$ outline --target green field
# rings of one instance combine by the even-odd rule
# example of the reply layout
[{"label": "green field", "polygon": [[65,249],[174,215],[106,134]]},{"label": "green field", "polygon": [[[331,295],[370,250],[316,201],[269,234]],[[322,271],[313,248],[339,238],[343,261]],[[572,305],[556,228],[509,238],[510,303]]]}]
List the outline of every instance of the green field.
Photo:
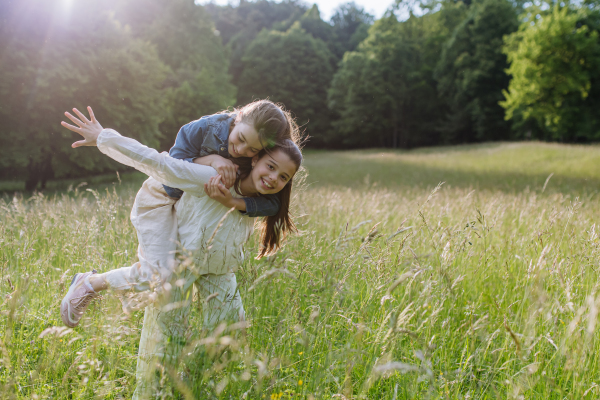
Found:
[{"label": "green field", "polygon": [[[531,143],[505,143],[402,151],[307,152],[305,165],[309,173],[297,190],[295,215],[301,231],[274,257],[257,261],[250,256],[237,274],[250,327],[243,332],[220,328],[211,339],[202,336],[198,307],[193,307],[189,344],[178,371],[164,370],[161,398],[243,399],[592,399],[600,397],[600,339],[597,326],[600,301],[598,274],[600,243],[596,225],[600,209],[600,147]],[[77,188],[79,182],[53,183],[54,192],[25,196],[4,192],[0,205],[0,399],[129,398],[132,394],[142,314],[124,315],[116,298],[109,294],[93,304],[80,326],[72,331],[60,328],[59,304],[74,272],[95,268],[102,271],[134,263],[137,240],[128,218],[133,198],[144,177],[136,173],[125,175],[122,184],[115,178],[97,179]],[[254,240],[246,249],[256,249]]]}]

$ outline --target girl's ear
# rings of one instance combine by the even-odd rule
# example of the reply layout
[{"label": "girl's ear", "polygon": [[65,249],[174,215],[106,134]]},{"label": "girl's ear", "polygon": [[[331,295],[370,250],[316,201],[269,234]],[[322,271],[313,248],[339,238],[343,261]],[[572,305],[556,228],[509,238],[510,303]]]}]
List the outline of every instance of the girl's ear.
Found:
[{"label": "girl's ear", "polygon": [[252,168],[254,168],[259,159],[259,158],[258,154],[256,155],[252,158],[252,163],[251,161]]}]

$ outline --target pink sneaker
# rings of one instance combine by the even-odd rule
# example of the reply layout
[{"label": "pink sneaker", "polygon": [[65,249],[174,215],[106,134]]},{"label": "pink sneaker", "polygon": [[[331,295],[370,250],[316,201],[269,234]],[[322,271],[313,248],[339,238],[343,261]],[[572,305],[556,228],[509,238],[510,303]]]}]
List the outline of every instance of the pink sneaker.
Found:
[{"label": "pink sneaker", "polygon": [[96,273],[95,269],[92,272],[78,273],[74,276],[68,291],[61,303],[61,316],[64,324],[69,327],[73,327],[77,326],[91,300],[97,297],[99,295],[93,289],[89,282],[89,276]]}]

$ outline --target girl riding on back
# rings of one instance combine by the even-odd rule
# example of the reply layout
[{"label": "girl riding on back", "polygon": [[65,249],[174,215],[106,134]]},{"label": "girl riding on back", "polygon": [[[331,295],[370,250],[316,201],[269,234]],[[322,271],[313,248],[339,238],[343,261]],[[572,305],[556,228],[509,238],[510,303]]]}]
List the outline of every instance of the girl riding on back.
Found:
[{"label": "girl riding on back", "polygon": [[[268,149],[285,140],[297,141],[299,136],[297,127],[289,113],[268,100],[260,100],[249,104],[231,113],[225,112],[203,117],[184,125],[177,135],[174,145],[169,152],[170,156],[184,161],[213,167],[221,177],[221,196],[216,191],[213,198],[229,208],[235,208],[239,214],[251,217],[275,217],[281,212],[280,195],[263,194],[253,197],[234,198],[228,190],[234,183],[239,165],[255,156],[264,148]],[[89,302],[83,300],[96,297],[98,292],[111,288],[118,295],[126,312],[141,308],[149,302],[154,300],[176,268],[177,234],[178,225],[174,206],[183,193],[181,189],[163,185],[151,177],[143,185],[137,195],[130,217],[138,236],[138,262],[134,265],[99,274],[94,271],[75,275],[71,286],[73,290],[68,293],[61,304],[61,315],[65,325],[72,327],[77,325]],[[80,286],[87,288],[87,295],[81,300],[80,295],[73,297],[74,289]],[[270,247],[261,250],[260,257],[276,249]],[[86,145],[85,141],[74,142],[73,147]],[[64,113],[76,124],[78,120],[69,113]],[[83,122],[85,116],[74,109]],[[63,122],[63,126],[71,129],[71,125]],[[267,190],[270,183],[263,182]]]},{"label": "girl riding on back", "polygon": [[[270,150],[263,150],[252,158],[250,164],[241,165],[233,188],[228,190],[220,183],[221,178],[213,168],[176,159],[147,147],[110,129],[103,129],[95,119],[89,107],[91,121],[74,109],[81,120],[68,116],[78,127],[62,123],[85,138],[79,145],[98,146],[99,150],[117,161],[135,168],[153,177],[161,184],[180,189],[185,193],[173,208],[177,225],[175,236],[189,255],[189,263],[183,263],[164,280],[157,301],[146,308],[138,355],[137,386],[133,398],[148,398],[152,385],[156,383],[154,371],[158,362],[174,366],[187,338],[187,320],[192,297],[192,288],[196,287],[200,298],[206,299],[203,308],[204,321],[203,328],[210,329],[223,320],[237,321],[244,320],[244,311],[237,286],[235,273],[244,256],[243,246],[252,233],[254,222],[253,218],[229,208],[221,203],[245,197],[256,199],[262,195],[277,195],[281,206],[276,215],[265,218],[261,226],[261,246],[258,257],[270,254],[277,249],[286,233],[295,229],[289,214],[289,202],[291,195],[293,177],[301,165],[302,155],[298,146],[290,139],[278,141]],[[83,311],[96,292],[87,278],[94,275],[88,273],[76,275],[64,301]],[[130,286],[129,273],[103,273],[111,289]],[[138,195],[133,213],[142,214],[145,200]],[[159,221],[154,221],[149,230],[160,231]]]}]

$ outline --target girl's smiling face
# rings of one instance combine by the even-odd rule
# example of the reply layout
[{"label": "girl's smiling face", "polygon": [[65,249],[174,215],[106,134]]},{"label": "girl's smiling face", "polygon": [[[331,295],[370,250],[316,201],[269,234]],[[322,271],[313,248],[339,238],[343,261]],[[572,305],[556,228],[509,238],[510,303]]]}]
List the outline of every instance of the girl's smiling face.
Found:
[{"label": "girl's smiling face", "polygon": [[270,154],[266,154],[258,160],[253,160],[254,166],[250,174],[251,181],[257,192],[263,194],[272,194],[280,192],[294,175],[298,168],[294,162],[284,151],[277,149]]},{"label": "girl's smiling face", "polygon": [[235,125],[229,136],[228,143],[228,151],[231,156],[235,158],[244,157],[252,158],[261,150],[263,149],[258,133],[253,126],[242,122],[235,123]]}]

